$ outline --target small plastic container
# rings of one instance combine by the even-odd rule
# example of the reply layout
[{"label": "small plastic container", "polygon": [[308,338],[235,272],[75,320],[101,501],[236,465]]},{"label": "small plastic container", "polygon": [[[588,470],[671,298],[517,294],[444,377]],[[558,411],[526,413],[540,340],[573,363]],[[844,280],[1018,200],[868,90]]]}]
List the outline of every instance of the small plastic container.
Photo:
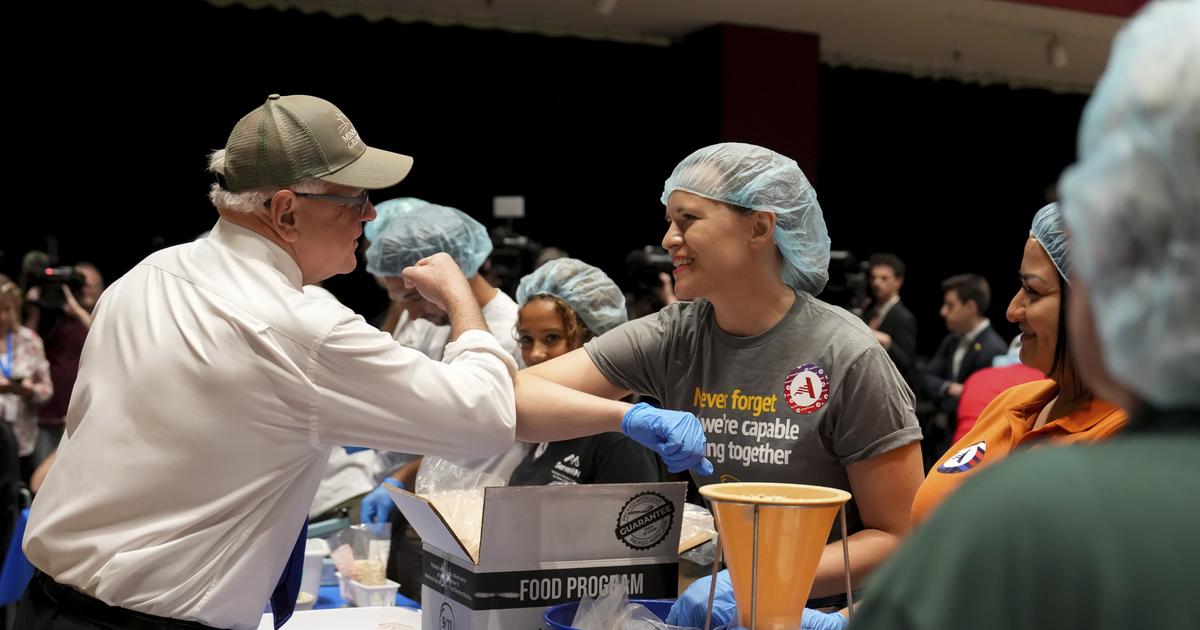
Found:
[{"label": "small plastic container", "polygon": [[350,585],[351,580],[340,573],[335,571],[335,575],[339,588],[339,594],[342,600],[348,603],[351,602]]},{"label": "small plastic container", "polygon": [[337,576],[336,566],[331,558],[324,558],[323,560],[320,586],[335,586],[339,584]]},{"label": "small plastic container", "polygon": [[356,607],[394,607],[399,584],[388,579],[383,586],[366,586],[355,580],[347,580],[351,596],[348,600]]},{"label": "small plastic container", "polygon": [[298,596],[295,611],[305,611],[312,610],[317,601],[317,596],[301,591]]},{"label": "small plastic container", "polygon": [[306,543],[300,591],[312,595],[314,603],[319,591],[324,559],[329,556],[330,550],[326,541],[315,538],[309,538]]}]

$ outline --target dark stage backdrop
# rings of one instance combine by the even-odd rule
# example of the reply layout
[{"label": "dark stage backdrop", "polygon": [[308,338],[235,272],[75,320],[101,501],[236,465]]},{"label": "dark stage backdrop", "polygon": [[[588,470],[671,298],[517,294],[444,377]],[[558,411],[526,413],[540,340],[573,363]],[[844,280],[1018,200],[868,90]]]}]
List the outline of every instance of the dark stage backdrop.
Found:
[{"label": "dark stage backdrop", "polygon": [[[686,45],[662,47],[313,15],[186,2],[129,2],[74,9],[67,5],[14,7],[14,25],[23,24],[29,36],[9,40],[10,163],[18,175],[10,181],[0,238],[0,270],[13,274],[24,251],[43,248],[54,234],[62,263],[92,260],[113,280],[156,248],[191,240],[217,219],[207,199],[206,153],[222,146],[235,121],[272,93],[311,93],[331,100],[345,111],[368,143],[416,157],[410,178],[374,199],[410,195],[461,208],[490,226],[494,195],[525,195],[527,216],[514,224],[517,231],[598,265],[623,283],[622,261],[630,249],[661,242],[663,209],[658,200],[663,180],[683,155],[718,138],[722,89],[705,80],[716,72],[696,65],[720,60]],[[904,299],[920,319],[920,348],[929,354],[945,331],[937,315],[943,277],[972,270],[990,278],[996,295],[990,315],[1009,336],[1002,312],[1016,288],[1016,271],[1030,220],[1072,155],[1083,97],[924,79],[871,71],[822,67],[819,73],[817,167],[807,169],[818,190],[835,247],[863,257],[878,249],[896,252],[910,265]],[[345,303],[369,316],[383,307],[386,298],[361,269],[326,283]],[[770,72],[763,72],[761,91],[723,95],[735,99],[771,99]]]}]

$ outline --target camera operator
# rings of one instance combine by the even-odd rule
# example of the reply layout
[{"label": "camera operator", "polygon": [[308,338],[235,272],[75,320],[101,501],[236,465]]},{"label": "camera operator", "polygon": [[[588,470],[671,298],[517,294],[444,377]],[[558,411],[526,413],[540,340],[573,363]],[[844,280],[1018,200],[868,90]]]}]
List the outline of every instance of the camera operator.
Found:
[{"label": "camera operator", "polygon": [[94,264],[81,262],[72,267],[44,267],[39,270],[26,268],[26,326],[38,332],[44,343],[45,354],[49,363],[54,395],[39,410],[39,429],[33,457],[34,466],[40,466],[57,447],[65,427],[65,418],[76,376],[85,339],[92,323],[92,313],[105,286],[103,276]]},{"label": "camera operator", "polygon": [[841,250],[830,251],[829,281],[820,295],[821,299],[829,303],[844,308],[861,319],[871,303],[871,295],[869,290],[868,265],[867,261],[859,261],[852,252]]},{"label": "camera operator", "polygon": [[513,230],[510,225],[495,226],[489,231],[493,246],[492,253],[478,272],[494,287],[499,289],[511,297],[515,295],[520,279],[534,269],[543,250],[541,244]]},{"label": "camera operator", "polygon": [[664,307],[678,301],[675,295],[671,273],[674,266],[668,253],[660,247],[646,246],[628,254],[625,260],[627,275],[632,290],[626,293],[626,302],[629,320],[634,320],[659,311]]}]

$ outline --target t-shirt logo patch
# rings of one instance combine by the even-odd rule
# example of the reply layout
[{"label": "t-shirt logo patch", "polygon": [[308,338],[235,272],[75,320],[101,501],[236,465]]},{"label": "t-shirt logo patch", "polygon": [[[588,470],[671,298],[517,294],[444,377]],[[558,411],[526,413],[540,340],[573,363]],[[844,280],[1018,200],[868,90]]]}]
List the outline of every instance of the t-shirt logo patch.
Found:
[{"label": "t-shirt logo patch", "polygon": [[552,480],[549,485],[575,485],[579,484],[581,477],[582,460],[577,454],[570,454],[555,464],[551,472]]},{"label": "t-shirt logo patch", "polygon": [[829,381],[827,373],[821,368],[814,364],[805,364],[791,371],[787,377],[784,386],[785,400],[791,409],[800,414],[808,414],[816,412],[826,405],[829,395]]},{"label": "t-shirt logo patch", "polygon": [[986,441],[980,441],[961,450],[956,453],[937,468],[937,472],[950,474],[966,472],[979,464],[985,456],[986,450]]}]

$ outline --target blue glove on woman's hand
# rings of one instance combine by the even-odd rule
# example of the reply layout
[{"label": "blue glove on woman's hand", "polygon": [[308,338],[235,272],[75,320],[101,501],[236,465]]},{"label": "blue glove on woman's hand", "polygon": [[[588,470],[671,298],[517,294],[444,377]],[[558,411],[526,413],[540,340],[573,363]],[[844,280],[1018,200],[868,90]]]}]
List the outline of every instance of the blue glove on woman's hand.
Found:
[{"label": "blue glove on woman's hand", "polygon": [[[678,599],[671,609],[666,621],[670,625],[695,628],[703,628],[705,624],[712,576],[705,576],[692,583]],[[727,569],[717,573],[711,627],[716,628],[735,620],[737,616],[733,590]]]},{"label": "blue glove on woman's hand", "polygon": [[707,476],[713,474],[713,466],[705,457],[706,439],[702,425],[696,416],[688,412],[658,409],[645,403],[639,403],[628,410],[624,416],[621,427],[626,435],[660,455],[672,474],[692,469],[700,475]]}]

